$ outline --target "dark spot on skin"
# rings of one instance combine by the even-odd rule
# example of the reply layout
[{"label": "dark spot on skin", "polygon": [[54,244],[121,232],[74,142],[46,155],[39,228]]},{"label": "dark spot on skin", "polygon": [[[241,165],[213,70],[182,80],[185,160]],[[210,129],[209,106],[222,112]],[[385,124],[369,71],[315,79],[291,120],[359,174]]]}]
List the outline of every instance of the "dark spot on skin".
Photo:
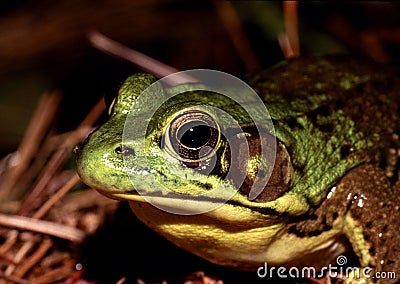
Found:
[{"label": "dark spot on skin", "polygon": [[365,83],[361,84],[358,84],[355,89],[356,93],[360,93],[360,94],[364,93],[364,90],[366,86],[365,87]]},{"label": "dark spot on skin", "polygon": [[[400,175],[398,174],[394,174],[393,176],[389,178],[389,181],[392,186],[393,186],[398,182]],[[399,173],[400,171],[400,159],[397,159],[397,160],[394,166],[393,172],[395,173]],[[380,160],[385,160],[385,167],[380,167],[385,170],[387,162],[386,164],[387,159],[382,159]]]},{"label": "dark spot on skin", "polygon": [[317,120],[318,115],[319,116],[323,117],[327,117],[331,115],[331,111],[329,107],[325,105],[323,105],[309,112],[307,116],[314,122],[318,121]]},{"label": "dark spot on skin", "polygon": [[286,121],[286,122],[289,127],[294,130],[299,130],[304,129],[303,125],[299,124],[296,118],[292,117],[290,118]]},{"label": "dark spot on skin", "polygon": [[326,220],[325,218],[320,222],[318,222],[318,218],[315,214],[311,214],[306,217],[306,222],[315,222],[320,223],[319,228],[310,229],[308,226],[302,226],[298,224],[293,225],[289,227],[288,232],[289,234],[293,234],[300,238],[305,237],[313,237],[317,236],[326,231],[332,230],[332,226],[326,224]]},{"label": "dark spot on skin", "polygon": [[308,237],[314,237],[319,235],[325,231],[327,231],[331,229],[332,228],[327,228],[326,230],[316,231],[312,231],[308,233]]},{"label": "dark spot on skin", "polygon": [[391,260],[388,260],[386,261],[387,265],[391,265],[391,264],[395,263],[395,262]]},{"label": "dark spot on skin", "polygon": [[392,81],[388,80],[374,80],[370,82],[374,88],[378,91],[385,91],[392,88]]},{"label": "dark spot on skin", "polygon": [[311,121],[316,128],[323,132],[332,132],[333,130],[333,125],[331,122],[327,123],[321,123],[318,118],[325,118],[330,116],[331,114],[331,110],[328,106],[324,105],[317,108],[307,113],[307,116]]},{"label": "dark spot on skin", "polygon": [[203,185],[205,186],[204,187],[209,190],[212,189],[212,185],[208,183]]},{"label": "dark spot on skin", "polygon": [[[253,211],[258,213],[267,215],[272,216],[277,216],[284,217],[288,215],[287,213],[277,212],[276,210],[269,208],[265,208],[249,206],[246,206],[246,208],[248,208]],[[235,201],[229,200],[225,203],[235,206],[242,207],[244,206],[242,204]]]},{"label": "dark spot on skin", "polygon": [[293,154],[293,146],[291,145],[285,145],[288,153],[289,153],[290,156],[294,155]]},{"label": "dark spot on skin", "polygon": [[321,105],[323,106],[318,107],[318,109],[317,109],[319,113],[319,115],[325,117],[329,117],[332,113],[332,112],[331,108],[326,105]]},{"label": "dark spot on skin", "polygon": [[329,230],[330,228],[325,229],[327,230],[321,230],[309,231],[307,232],[298,230],[294,225],[293,227],[289,228],[289,233],[294,234],[298,237],[302,238],[307,237],[314,237],[319,235],[325,231]]},{"label": "dark spot on skin", "polygon": [[298,230],[297,230],[295,225],[291,225],[293,226],[289,227],[288,232],[289,234],[293,234],[299,237],[305,237],[305,233]]},{"label": "dark spot on skin", "polygon": [[369,248],[369,251],[370,255],[375,255],[375,249],[373,246]]},{"label": "dark spot on skin", "polygon": [[341,160],[348,158],[346,157],[350,154],[350,150],[352,148],[348,145],[344,145],[340,148]]},{"label": "dark spot on skin", "polygon": [[337,100],[339,101],[335,101],[334,104],[335,109],[343,109],[345,105],[344,100]]},{"label": "dark spot on skin", "polygon": [[121,153],[124,156],[135,156],[135,152],[134,149],[126,146],[119,146],[115,148],[115,153],[120,155]]},{"label": "dark spot on skin", "polygon": [[309,217],[310,220],[314,220],[318,219],[318,216],[315,214],[311,214]]},{"label": "dark spot on skin", "polygon": [[326,216],[324,216],[321,222],[321,224],[324,224],[322,225],[327,226],[327,223]]},{"label": "dark spot on skin", "polygon": [[298,165],[293,163],[292,165],[293,169],[301,175],[305,174],[304,173],[304,171],[305,165]]},{"label": "dark spot on skin", "polygon": [[204,189],[208,190],[212,189],[212,185],[208,183],[203,183],[195,181],[193,183],[199,186],[200,187],[204,188]]},{"label": "dark spot on skin", "polygon": [[320,127],[317,127],[321,130],[319,131],[326,132],[333,132],[334,126],[333,128],[333,124],[329,123],[330,124],[323,124],[318,126]]},{"label": "dark spot on skin", "polygon": [[158,174],[164,178],[164,180],[168,180],[168,178],[165,174],[160,171],[157,171]]}]

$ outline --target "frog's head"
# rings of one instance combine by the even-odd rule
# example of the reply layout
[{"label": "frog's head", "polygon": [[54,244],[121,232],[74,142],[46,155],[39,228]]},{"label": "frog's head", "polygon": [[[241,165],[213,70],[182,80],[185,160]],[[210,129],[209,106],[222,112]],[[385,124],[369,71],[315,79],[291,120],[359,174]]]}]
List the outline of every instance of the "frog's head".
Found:
[{"label": "frog's head", "polygon": [[[250,102],[244,107],[234,100],[224,95],[202,89],[199,84],[188,84],[162,90],[156,83],[153,76],[145,74],[137,74],[127,79],[120,89],[117,97],[110,108],[110,119],[90,135],[79,149],[77,163],[78,172],[84,182],[107,196],[114,198],[149,202],[172,212],[184,214],[200,213],[219,206],[226,202],[233,204],[242,204],[255,210],[267,212],[277,210],[287,212],[288,206],[297,212],[300,207],[291,206],[297,202],[304,202],[292,197],[284,202],[274,202],[288,191],[291,177],[290,159],[283,143],[276,140],[270,118],[265,114],[256,113],[256,115],[266,116],[268,121],[262,128],[255,128],[251,117],[246,111],[252,104],[264,107],[262,101]],[[258,190],[256,196],[248,198],[260,172],[259,182],[263,184],[262,190]]]},{"label": "frog's head", "polygon": [[[254,232],[257,236],[263,234],[262,238],[248,238],[244,235],[243,251],[255,240],[261,241],[266,235],[271,238],[280,227],[278,212],[297,214],[306,210],[307,204],[304,199],[284,194],[288,191],[291,178],[290,159],[283,143],[277,142],[273,130],[269,127],[271,120],[259,129],[255,129],[252,120],[245,108],[252,104],[264,108],[262,101],[250,102],[244,107],[226,96],[210,91],[201,90],[198,84],[182,85],[164,90],[158,90],[154,77],[144,74],[136,74],[125,81],[110,109],[111,116],[108,121],[91,134],[81,146],[77,154],[77,170],[83,182],[109,197],[129,201],[136,215],[154,229],[179,245],[189,250],[186,239],[193,243],[221,239],[226,229],[242,233],[262,226],[271,233]],[[259,179],[264,185],[255,198],[249,198],[252,187],[256,182],[258,173],[263,176]],[[175,93],[179,93],[155,105],[166,92]],[[235,252],[231,251],[229,256],[220,255],[224,259],[233,259]],[[222,224],[222,228],[206,229],[216,223]],[[206,235],[211,232],[211,237],[201,237],[201,230]],[[228,239],[222,245],[227,247],[232,240]],[[150,87],[151,91],[142,93]],[[259,112],[255,115],[266,115]],[[254,249],[260,246],[253,244]]]}]

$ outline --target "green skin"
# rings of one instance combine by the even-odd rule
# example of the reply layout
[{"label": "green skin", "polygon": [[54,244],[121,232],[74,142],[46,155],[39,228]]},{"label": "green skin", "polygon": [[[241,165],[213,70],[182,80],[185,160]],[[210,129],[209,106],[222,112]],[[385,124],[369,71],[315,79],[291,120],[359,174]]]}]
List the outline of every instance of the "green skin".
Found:
[{"label": "green skin", "polygon": [[[216,146],[218,170],[205,175],[184,165],[169,151],[160,146],[171,121],[185,109],[208,111],[204,104],[222,109],[234,117],[250,138],[253,132],[251,121],[242,108],[227,98],[202,91],[190,91],[190,86],[182,86],[190,92],[173,98],[160,107],[149,124],[143,148],[137,146],[142,142],[138,137],[124,142],[125,149],[135,150],[121,153],[122,135],[127,115],[133,103],[138,107],[132,109],[135,119],[140,123],[149,112],[155,98],[139,96],[155,79],[150,75],[138,74],[128,78],[121,88],[109,120],[89,136],[78,151],[77,170],[83,182],[109,197],[129,201],[133,212],[147,225],[179,246],[215,263],[243,269],[255,269],[266,262],[271,265],[322,267],[334,262],[340,254],[348,255],[349,246],[357,256],[361,267],[369,266],[376,271],[394,271],[400,274],[400,202],[399,165],[397,161],[400,150],[397,101],[400,87],[394,72],[381,66],[342,56],[313,57],[287,61],[254,76],[249,82],[264,102],[274,123],[276,137],[285,159],[274,164],[283,175],[291,178],[286,189],[272,199],[249,201],[243,190],[238,190],[224,176],[232,165],[227,154],[229,145],[223,138]],[[233,195],[230,200],[214,210],[203,214],[188,216],[165,212],[145,202],[136,192],[126,170],[127,166],[135,177],[135,186],[140,187],[142,196],[155,196],[154,202],[185,211],[211,204],[228,193]],[[207,199],[201,201],[170,198],[160,188],[159,184],[186,196],[202,194],[218,186],[223,188]],[[250,153],[254,156],[249,162],[249,172],[257,171],[257,154]],[[148,177],[151,169],[155,180]],[[248,139],[249,144],[259,140]]]}]

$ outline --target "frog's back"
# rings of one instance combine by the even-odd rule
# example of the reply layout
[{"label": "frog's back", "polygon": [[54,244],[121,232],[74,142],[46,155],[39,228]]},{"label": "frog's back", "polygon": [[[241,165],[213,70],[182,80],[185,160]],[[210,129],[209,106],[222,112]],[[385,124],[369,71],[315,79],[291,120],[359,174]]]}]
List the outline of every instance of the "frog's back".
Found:
[{"label": "frog's back", "polygon": [[264,100],[270,100],[269,94],[275,94],[278,92],[289,100],[304,98],[308,98],[324,94],[331,100],[345,99],[352,95],[359,94],[366,92],[376,92],[372,95],[382,95],[387,96],[400,103],[399,86],[400,69],[385,64],[381,64],[364,58],[360,58],[347,55],[329,55],[319,57],[303,57],[291,59],[280,63],[269,69],[260,72],[254,76],[250,82],[251,85],[259,90],[264,96]]},{"label": "frog's back", "polygon": [[[254,76],[250,83],[260,95],[264,101],[271,115],[279,128],[280,123],[287,126],[293,130],[300,126],[295,119],[305,115],[311,122],[313,127],[322,132],[335,135],[339,122],[333,114],[341,113],[346,118],[355,123],[351,131],[355,133],[362,133],[363,137],[369,137],[368,142],[374,144],[370,152],[363,152],[364,155],[371,156],[364,161],[375,161],[383,168],[387,167],[393,149],[399,149],[399,143],[398,138],[400,133],[399,122],[400,82],[400,71],[396,68],[364,59],[342,55],[331,55],[320,57],[302,57],[283,62]],[[398,179],[398,174],[394,172],[396,166],[392,164],[389,175]],[[376,154],[377,146],[383,153]]]}]

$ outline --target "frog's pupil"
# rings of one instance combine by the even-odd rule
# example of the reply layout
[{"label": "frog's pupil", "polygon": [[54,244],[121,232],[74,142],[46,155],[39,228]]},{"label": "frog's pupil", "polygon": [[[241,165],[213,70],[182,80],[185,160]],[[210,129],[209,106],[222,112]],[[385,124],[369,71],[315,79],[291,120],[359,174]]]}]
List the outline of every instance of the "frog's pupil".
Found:
[{"label": "frog's pupil", "polygon": [[181,128],[178,132],[178,137],[181,144],[186,147],[193,149],[198,149],[205,145],[206,145],[209,140],[212,133],[211,134],[211,129],[209,126],[205,125],[196,125],[196,122],[191,122],[193,123],[189,123]]}]

